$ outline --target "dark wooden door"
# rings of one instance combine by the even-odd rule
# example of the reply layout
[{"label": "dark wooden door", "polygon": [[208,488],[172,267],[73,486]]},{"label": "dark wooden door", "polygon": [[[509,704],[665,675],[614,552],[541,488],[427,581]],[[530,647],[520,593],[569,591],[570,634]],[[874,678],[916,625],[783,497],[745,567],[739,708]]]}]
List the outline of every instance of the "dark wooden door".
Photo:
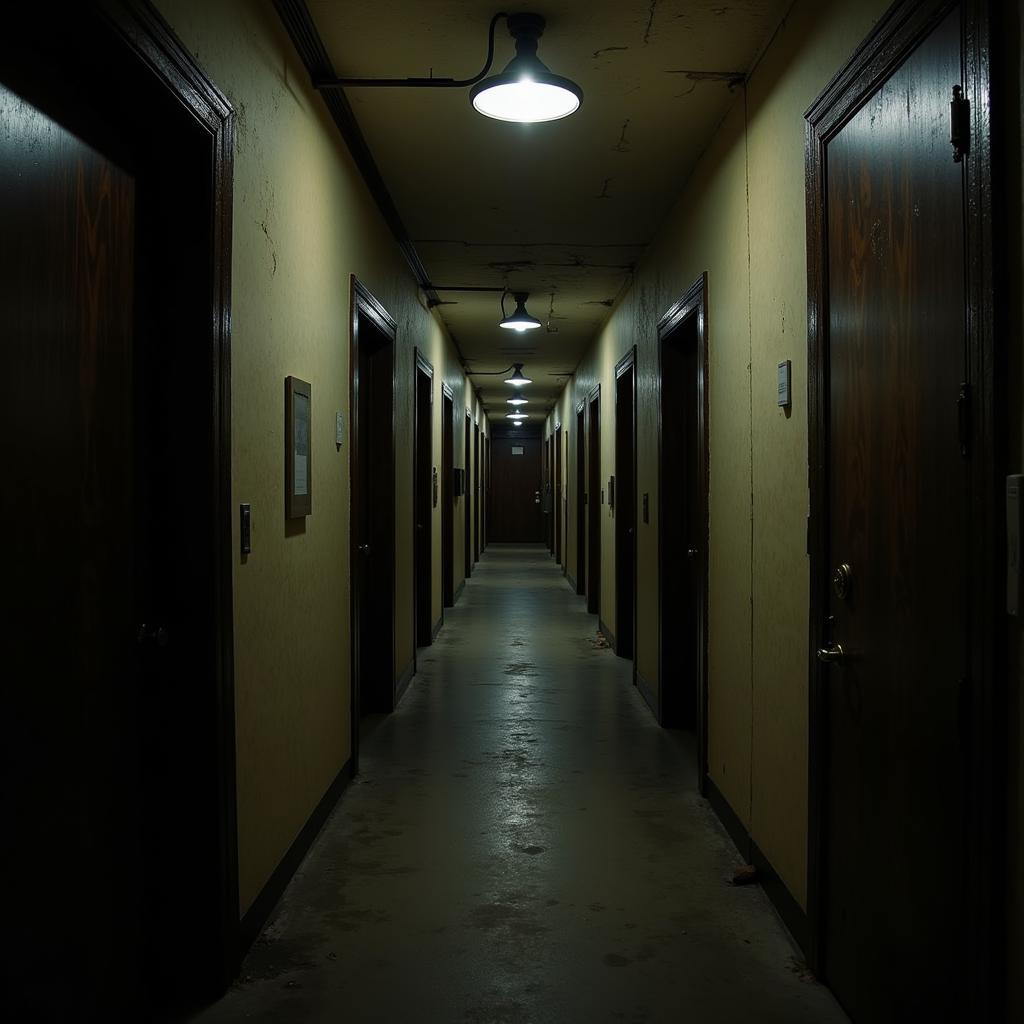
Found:
[{"label": "dark wooden door", "polygon": [[481,461],[480,456],[480,426],[474,423],[474,447],[473,454],[474,460],[473,473],[474,513],[474,563],[479,560],[480,552],[481,515],[480,507],[483,491],[480,472]]},{"label": "dark wooden door", "polygon": [[541,498],[542,482],[542,467],[541,462],[542,440],[537,437],[497,436],[492,439],[492,453],[494,476],[492,484],[491,539],[496,543],[538,544],[544,542],[544,529]]},{"label": "dark wooden door", "polygon": [[417,352],[415,374],[414,504],[415,642],[419,647],[432,644],[433,621],[432,616],[432,533],[433,511],[433,435],[432,431],[433,413],[432,395],[433,369]]},{"label": "dark wooden door", "polygon": [[463,481],[464,531],[465,579],[471,576],[473,564],[472,537],[472,492],[471,469],[471,445],[472,421],[468,411],[464,423],[464,468]]},{"label": "dark wooden door", "polygon": [[392,711],[395,701],[394,641],[395,631],[395,524],[395,462],[393,436],[395,323],[368,291],[353,279],[352,379],[351,534],[352,557],[353,689],[355,703],[353,747],[357,750],[359,718],[367,713]]},{"label": "dark wooden door", "polygon": [[703,514],[702,485],[703,454],[700,441],[699,416],[701,397],[697,313],[693,312],[660,341],[661,386],[660,417],[661,422],[659,492],[660,513],[658,523],[660,608],[659,641],[661,645],[659,691],[661,724],[693,730],[696,725],[703,643],[702,632],[703,587],[701,550],[706,530]]},{"label": "dark wooden door", "polygon": [[554,552],[554,529],[552,505],[552,477],[551,438],[547,437],[543,443],[542,458],[543,462],[542,471],[542,508],[545,538],[545,542],[549,551]]},{"label": "dark wooden door", "polygon": [[554,553],[556,562],[562,563],[562,531],[563,509],[562,493],[563,489],[562,478],[562,428],[558,427],[552,440],[554,452],[554,468],[553,507],[555,536],[554,541]]},{"label": "dark wooden door", "polygon": [[615,454],[615,524],[616,578],[615,583],[616,599],[615,650],[619,656],[631,659],[634,655],[636,570],[635,393],[635,372],[632,354],[617,367],[616,383]]},{"label": "dark wooden door", "polygon": [[968,470],[958,429],[958,400],[966,362],[963,164],[954,162],[949,140],[951,87],[961,81],[960,13],[956,8],[936,27],[827,144],[827,477],[826,557],[836,579],[827,596],[821,685],[824,689],[827,761],[822,879],[824,906],[823,963],[826,980],[856,1021],[966,1020],[958,993],[965,960],[965,736],[964,706],[969,657]]},{"label": "dark wooden door", "polygon": [[454,408],[453,397],[445,389],[442,396],[442,462],[441,485],[442,517],[442,587],[443,606],[448,607],[454,604],[454,491],[453,483],[454,467]]},{"label": "dark wooden door", "polygon": [[587,585],[587,611],[600,617],[601,558],[601,532],[602,510],[604,502],[601,469],[600,393],[590,397],[588,404],[587,472],[588,476],[587,556],[588,560]]},{"label": "dark wooden door", "polygon": [[586,589],[586,475],[585,408],[581,406],[577,412],[576,425],[576,461],[575,465],[576,477],[576,544],[577,548],[576,567],[576,594],[584,594]]},{"label": "dark wooden door", "polygon": [[231,543],[229,415],[230,113],[222,96],[142,4],[124,3],[100,13],[94,4],[64,5],[59,17],[28,4],[7,11],[0,46],[0,362],[7,390],[2,407],[6,481],[3,508],[5,659],[4,807],[8,886],[5,915],[10,942],[3,966],[3,1009],[23,1020],[137,1020],[219,992],[234,967],[238,929],[230,580],[236,557]]},{"label": "dark wooden door", "polygon": [[149,486],[144,444],[149,394],[143,377],[136,409],[136,177],[25,101],[0,85],[0,238],[0,358],[5,380],[5,504],[18,516],[5,553],[7,720],[28,732],[7,738],[24,751],[5,815],[15,862],[9,864],[8,918],[13,942],[5,956],[5,1002],[22,1019],[97,1019],[135,1004],[144,948],[141,773],[144,702],[154,680],[147,647],[136,646],[149,580]]}]

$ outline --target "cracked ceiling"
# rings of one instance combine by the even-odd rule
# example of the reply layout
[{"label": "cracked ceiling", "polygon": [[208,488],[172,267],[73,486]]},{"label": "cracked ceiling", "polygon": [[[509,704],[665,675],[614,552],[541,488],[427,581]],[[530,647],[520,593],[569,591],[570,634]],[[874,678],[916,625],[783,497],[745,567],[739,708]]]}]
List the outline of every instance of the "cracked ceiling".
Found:
[{"label": "cracked ceiling", "polygon": [[[546,329],[512,337],[498,328],[499,294],[443,291],[439,311],[471,370],[497,370],[521,360],[535,383],[528,390],[534,419],[546,414],[602,324],[735,96],[734,91],[780,22],[789,2],[780,0],[541,0],[516,9],[535,10],[548,20],[538,53],[553,71],[574,79],[584,90],[583,107],[567,120],[531,126],[494,122],[472,111],[467,90],[346,89],[348,99],[413,243],[433,283],[530,291],[529,311],[544,322]],[[489,19],[501,5],[481,0],[308,0],[308,7],[339,76],[472,76],[484,63]],[[509,390],[497,377],[473,377],[490,415],[504,414]],[[515,52],[504,23],[498,23],[494,70],[499,72]]]}]

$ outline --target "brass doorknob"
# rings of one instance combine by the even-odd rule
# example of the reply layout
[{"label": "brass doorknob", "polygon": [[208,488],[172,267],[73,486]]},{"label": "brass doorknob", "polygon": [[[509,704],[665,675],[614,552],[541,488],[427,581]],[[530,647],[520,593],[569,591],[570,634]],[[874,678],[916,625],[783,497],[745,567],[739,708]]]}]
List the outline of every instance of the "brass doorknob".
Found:
[{"label": "brass doorknob", "polygon": [[832,664],[840,663],[846,658],[846,653],[840,643],[831,643],[817,651],[817,659],[823,663]]}]

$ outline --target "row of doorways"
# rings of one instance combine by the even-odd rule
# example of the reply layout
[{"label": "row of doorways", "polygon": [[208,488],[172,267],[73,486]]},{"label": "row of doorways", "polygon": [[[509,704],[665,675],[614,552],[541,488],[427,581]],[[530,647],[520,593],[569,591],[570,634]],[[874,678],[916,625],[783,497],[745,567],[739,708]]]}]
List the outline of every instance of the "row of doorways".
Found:
[{"label": "row of doorways", "polygon": [[[13,475],[32,505],[11,530],[13,675],[10,779],[19,781],[11,842],[20,887],[12,895],[12,926],[24,939],[8,964],[15,1007],[55,1019],[130,1003],[147,975],[157,984],[214,988],[232,973],[238,934],[231,633],[231,520],[227,285],[230,271],[230,109],[183,49],[128,12],[123,30],[68,19],[46,37],[50,52],[33,52],[16,31],[4,43],[4,104],[16,113],[0,145],[4,181],[17,183],[0,204],[11,343],[2,348],[9,380],[46,386],[13,388],[6,406],[19,447]],[[945,132],[952,83],[983,100],[988,78],[960,40],[979,37],[975,4],[904,3],[812,112],[809,212],[811,265],[811,637],[810,947],[816,966],[857,1020],[972,1019],[996,1020],[999,831],[998,702],[991,659],[1002,612],[992,600],[995,559],[992,354],[977,220],[991,176],[983,141],[954,161]],[[661,636],[681,621],[698,631],[707,575],[705,398],[675,404],[681,422],[670,423],[664,395],[657,510],[636,493],[636,356],[629,352],[615,374],[614,475],[601,475],[601,392],[588,394],[576,414],[576,450],[587,476],[574,511],[587,536],[575,579],[600,611],[602,532],[613,515],[615,643],[623,656],[635,648],[637,532],[658,514]],[[393,520],[369,510],[394,507],[394,435],[370,427],[394,396],[394,321],[354,283],[352,409],[354,714],[382,692],[395,701]],[[704,283],[660,327],[662,387],[696,388],[707,360]],[[53,63],[117,107],[99,111],[81,91],[60,93]],[[68,239],[89,240],[110,257],[102,280],[85,274],[93,257],[68,249]],[[672,596],[665,583],[687,564],[694,539],[697,584]],[[444,459],[442,519],[456,515],[454,471]],[[486,523],[478,490],[462,506],[468,523]],[[417,494],[433,496],[416,443]],[[546,462],[560,481],[565,433]],[[696,639],[698,735],[704,671]],[[67,985],[50,985],[49,964],[61,963]],[[561,525],[549,541],[563,561]],[[53,927],[58,921],[91,922],[88,929]]]},{"label": "row of doorways", "polygon": [[[454,391],[445,383],[441,383],[441,467],[434,464],[434,368],[419,349],[414,351],[413,534],[413,660],[407,665],[396,664],[396,543],[393,517],[379,514],[381,509],[395,509],[396,459],[394,429],[397,326],[382,304],[353,276],[351,290],[351,459],[352,673],[353,771],[358,769],[359,724],[366,714],[390,712],[397,706],[416,669],[416,650],[430,645],[443,623],[443,609],[454,605],[460,593],[455,584],[455,523],[461,507],[464,541],[463,553],[464,579],[469,578],[487,543],[486,495],[488,488],[491,442],[469,411],[465,413],[462,467],[455,467],[456,409]],[[441,524],[441,571],[434,572],[433,521],[439,507]],[[440,586],[441,617],[434,621],[435,578]]]},{"label": "row of doorways", "polygon": [[[588,612],[598,616],[599,627],[620,657],[634,660],[634,677],[662,725],[693,730],[703,744],[704,728],[698,728],[704,697],[708,528],[707,511],[706,321],[707,281],[703,276],[672,307],[659,322],[657,351],[661,409],[658,431],[658,492],[654,510],[648,493],[637,494],[636,348],[628,352],[615,367],[612,473],[605,479],[602,469],[602,391],[598,384],[577,403],[572,430],[558,423],[537,451],[538,494],[543,496],[542,536],[578,595],[585,595]],[[635,671],[638,531],[653,524],[658,531],[658,686],[646,687]],[[609,603],[602,600],[602,561],[605,535],[610,533],[614,570]],[[567,545],[570,521],[575,523],[575,552],[571,560]],[[575,464],[570,459],[570,444],[575,446]]]},{"label": "row of doorways", "polygon": [[[808,114],[809,293],[811,304],[809,407],[811,516],[806,537],[811,582],[810,627],[809,901],[806,912],[786,910],[814,965],[856,1021],[997,1019],[1003,976],[996,971],[1000,910],[992,884],[1005,791],[996,769],[1000,735],[993,659],[1001,649],[991,537],[998,529],[997,476],[993,471],[990,343],[985,337],[983,191],[991,176],[983,143],[972,161],[970,125],[958,127],[957,97],[974,74],[975,96],[983,95],[983,70],[962,41],[978,28],[978,7],[969,3],[902,3]],[[657,349],[659,394],[657,508],[636,487],[636,351],[626,354],[614,371],[613,476],[600,475],[600,391],[591,392],[576,408],[575,511],[561,492],[567,438],[558,423],[544,448],[545,491],[552,511],[545,538],[555,558],[565,566],[563,523],[576,522],[575,583],[593,611],[613,607],[615,652],[634,659],[634,676],[661,722],[696,729],[701,746],[699,777],[710,785],[706,766],[708,549],[707,281],[697,283],[658,326]],[[658,688],[653,695],[636,673],[637,539],[657,515]],[[601,525],[611,534],[615,586],[600,599]],[[747,831],[726,805],[744,850],[756,848]],[[896,64],[881,62],[882,54],[901,54]]]}]

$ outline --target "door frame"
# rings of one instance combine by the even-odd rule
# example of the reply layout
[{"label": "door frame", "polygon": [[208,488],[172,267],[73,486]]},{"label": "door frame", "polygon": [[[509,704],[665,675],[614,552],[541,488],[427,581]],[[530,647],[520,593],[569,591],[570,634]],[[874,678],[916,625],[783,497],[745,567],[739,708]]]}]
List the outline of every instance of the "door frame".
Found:
[{"label": "door frame", "polygon": [[[442,514],[442,617],[444,608],[454,606],[454,452],[455,416],[454,391],[448,384],[442,382],[442,469],[441,478]],[[451,403],[451,416],[445,416],[445,402]]]},{"label": "door frame", "polygon": [[552,439],[554,458],[552,507],[554,511],[554,557],[557,564],[561,567],[563,561],[562,484],[562,426],[561,422],[556,422]]},{"label": "door frame", "polygon": [[[201,866],[211,868],[187,884],[209,896],[210,905],[198,905],[204,916],[192,928],[211,935],[211,941],[197,945],[188,995],[221,995],[236,976],[245,948],[238,893],[238,853],[233,613],[234,523],[232,488],[231,380],[232,237],[235,112],[229,100],[209,78],[167,22],[148,0],[100,0],[77,14],[86,35],[70,40],[65,33],[40,31],[40,16],[23,5],[9,12],[8,37],[38,48],[60,68],[70,68],[99,46],[115,55],[108,72],[129,86],[132,81],[158,84],[190,117],[189,129],[205,138],[202,162],[196,160],[195,180],[201,183],[208,213],[202,223],[203,272],[207,286],[203,326],[194,339],[206,352],[207,373],[194,381],[196,402],[189,413],[201,420],[208,446],[195,453],[194,522],[187,527],[204,540],[204,630],[192,648],[195,674],[210,684],[180,690],[176,696],[183,702],[192,696],[194,733],[180,738],[208,774],[205,787],[210,796],[209,814],[204,803],[199,821],[189,823],[203,852]],[[79,78],[77,87],[90,92],[97,107],[107,106],[101,87]],[[164,133],[172,144],[181,135],[178,127]],[[51,82],[59,92],[61,80]],[[126,136],[135,130],[125,124]]]},{"label": "door frame", "polygon": [[[632,642],[630,655],[633,665],[633,681],[636,686],[637,668],[637,590],[638,519],[636,508],[638,492],[637,485],[638,474],[637,457],[637,346],[633,345],[617,362],[614,369],[616,409],[615,431],[616,473],[618,478],[619,417],[618,404],[618,380],[627,373],[632,373],[632,394],[631,398],[632,418],[632,469],[631,490],[633,502],[632,516],[634,520],[632,544]],[[615,596],[616,614],[615,649],[617,654],[621,643],[621,626],[619,622],[620,550],[620,534],[618,522],[621,489],[616,478],[615,511],[616,524],[615,533]]]},{"label": "door frame", "polygon": [[708,720],[708,611],[710,534],[709,511],[709,456],[708,433],[709,414],[708,371],[708,276],[706,271],[660,319],[657,329],[658,357],[657,453],[658,461],[658,539],[657,543],[658,573],[658,721],[664,723],[665,672],[664,667],[664,621],[662,567],[662,540],[668,519],[663,483],[668,467],[663,441],[662,395],[663,373],[663,354],[666,341],[691,318],[696,318],[698,382],[697,434],[700,456],[698,490],[698,517],[702,528],[696,566],[700,576],[699,631],[696,728],[698,790],[706,796],[708,780],[707,740]]},{"label": "door frame", "polygon": [[481,549],[480,539],[481,529],[481,513],[480,509],[482,494],[480,465],[481,467],[481,433],[479,424],[474,419],[473,430],[473,482],[474,494],[473,517],[473,558],[474,566],[479,560]]},{"label": "door frame", "polygon": [[463,486],[465,533],[464,539],[465,557],[464,577],[466,581],[470,579],[474,562],[472,544],[472,489],[471,475],[472,453],[472,432],[473,422],[472,413],[467,409],[465,414],[464,429],[464,454],[465,466],[463,480]]},{"label": "door frame", "polygon": [[481,499],[482,533],[481,551],[485,551],[487,545],[490,507],[491,457],[491,438],[489,433],[484,435],[483,442],[483,464],[482,471],[483,493]]},{"label": "door frame", "polygon": [[577,537],[575,593],[583,596],[586,592],[587,569],[586,564],[586,536],[587,514],[586,481],[586,400],[582,399],[576,406],[576,488],[576,529]]},{"label": "door frame", "polygon": [[[392,470],[395,466],[395,438],[394,421],[396,409],[395,388],[397,324],[384,307],[353,273],[350,279],[349,411],[350,419],[349,442],[349,466],[350,508],[356,510],[361,496],[358,487],[362,467],[359,462],[359,448],[362,425],[360,421],[358,398],[358,376],[360,335],[363,318],[369,321],[377,331],[387,338],[392,348],[392,403],[389,436]],[[352,775],[357,775],[359,766],[359,741],[361,710],[361,682],[359,678],[359,628],[356,573],[350,569],[350,692]],[[391,618],[390,684],[393,702],[395,682],[396,609],[395,576],[395,536],[392,530],[389,579]],[[358,563],[358,535],[350,514],[349,531],[349,565],[354,568]]]},{"label": "door frame", "polygon": [[[433,420],[434,370],[432,365],[423,354],[418,346],[414,351],[413,385],[414,399],[413,430],[414,439],[413,448],[413,594],[414,604],[413,629],[414,673],[417,669],[417,648],[432,644],[434,623],[432,619],[432,580],[433,562],[432,553],[433,507],[430,505],[430,515],[426,537],[421,538],[417,526],[418,505],[422,500],[419,462],[421,438],[419,433],[420,417],[419,378],[422,373],[430,383],[429,417],[430,421],[430,453],[429,462],[433,466]],[[430,597],[427,613],[428,622],[426,632],[427,638],[426,643],[420,644],[420,617],[423,611],[420,607],[420,560],[425,560],[428,579],[427,591]],[[431,502],[432,495],[428,490],[427,501]],[[443,624],[443,601],[441,619]]]},{"label": "door frame", "polygon": [[[974,572],[968,597],[972,634],[971,668],[974,684],[969,689],[970,736],[967,845],[968,961],[965,995],[980,1019],[998,1019],[1002,993],[1003,925],[999,892],[1004,847],[1002,770],[1005,760],[1005,739],[1000,725],[1005,707],[1005,619],[998,568],[1004,547],[1001,496],[1005,401],[997,383],[1005,355],[996,351],[994,333],[994,252],[992,231],[991,84],[989,10],[984,0],[962,0],[964,91],[972,106],[970,150],[964,159],[966,171],[965,233],[968,313],[966,326],[970,400],[971,446],[969,484],[972,524],[969,553]],[[808,547],[810,557],[809,684],[808,959],[813,969],[821,969],[824,916],[823,859],[826,855],[823,830],[827,794],[824,678],[815,653],[825,640],[823,628],[829,581],[827,553],[829,383],[826,189],[827,145],[891,73],[957,4],[951,0],[898,0],[808,110],[805,141],[808,286],[808,397],[810,513]]]},{"label": "door frame", "polygon": [[[599,626],[601,622],[602,551],[601,510],[604,504],[601,453],[600,449],[602,428],[601,413],[601,384],[596,384],[586,397],[587,450],[587,484],[588,506],[587,537],[587,612],[598,616]],[[593,421],[596,416],[597,423],[597,437],[594,436]],[[596,465],[596,481],[594,471]]]}]

